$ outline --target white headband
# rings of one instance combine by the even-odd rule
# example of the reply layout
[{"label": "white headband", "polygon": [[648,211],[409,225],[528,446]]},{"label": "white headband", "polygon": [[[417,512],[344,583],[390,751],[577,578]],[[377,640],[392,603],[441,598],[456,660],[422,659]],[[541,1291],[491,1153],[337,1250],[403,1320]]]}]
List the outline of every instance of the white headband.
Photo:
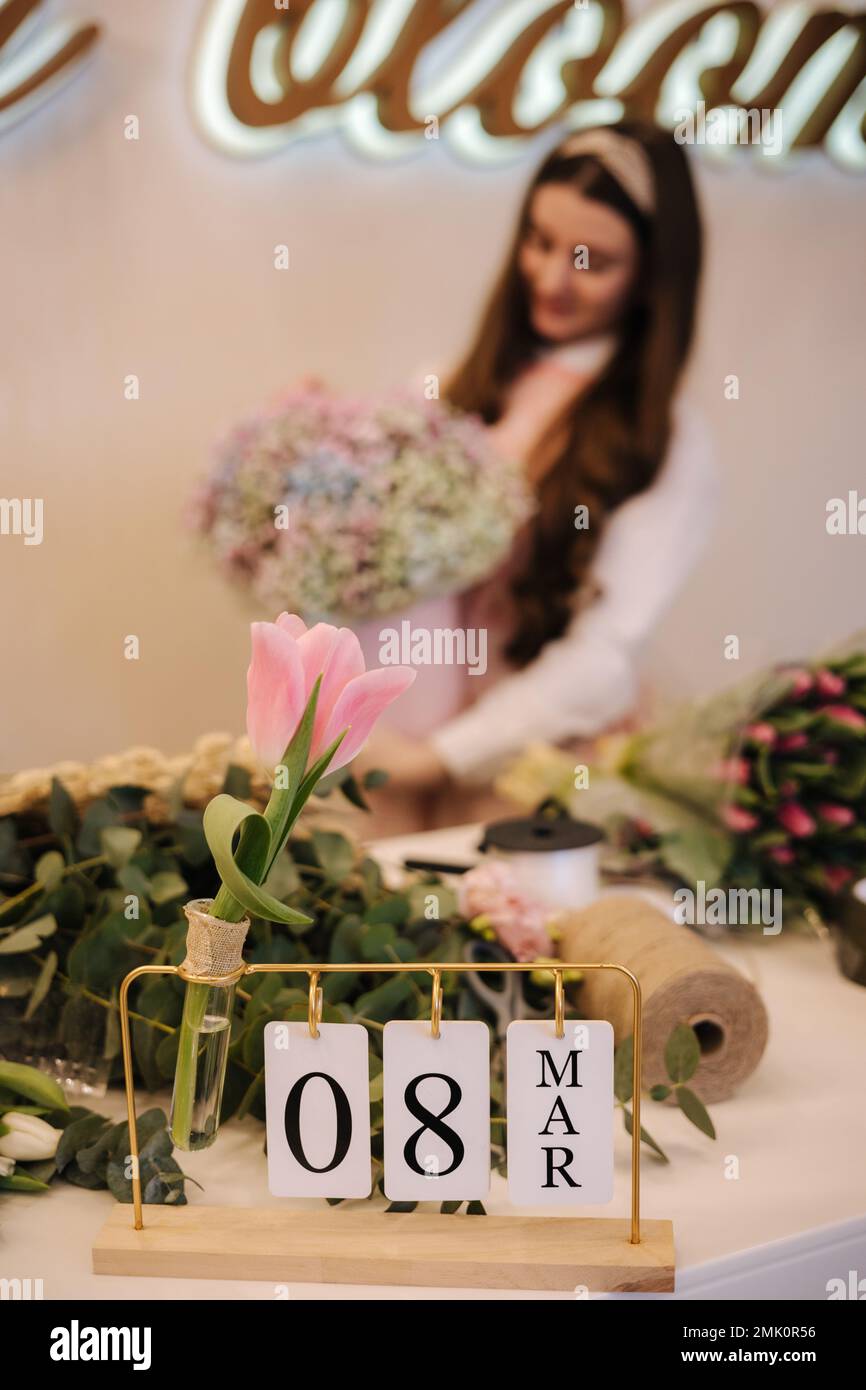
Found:
[{"label": "white headband", "polygon": [[651,216],[655,209],[655,189],[652,168],[645,150],[638,141],[622,134],[609,126],[575,133],[565,140],[555,152],[558,156],[567,158],[578,155],[589,155],[595,158],[621,186],[639,210],[646,216]]}]

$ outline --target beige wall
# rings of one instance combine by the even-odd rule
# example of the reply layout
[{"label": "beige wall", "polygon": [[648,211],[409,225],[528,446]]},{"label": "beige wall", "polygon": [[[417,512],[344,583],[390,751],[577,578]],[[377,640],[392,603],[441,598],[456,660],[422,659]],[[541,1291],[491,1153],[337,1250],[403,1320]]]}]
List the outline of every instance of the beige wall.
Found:
[{"label": "beige wall", "polygon": [[[470,169],[433,143],[421,159],[391,166],[363,162],[331,136],[265,160],[241,162],[210,150],[193,127],[186,104],[185,72],[199,5],[171,0],[69,0],[65,12],[104,21],[107,31],[93,64],[69,89],[0,140],[2,299],[2,496],[43,496],[46,536],[41,547],[0,536],[2,695],[0,770],[96,755],[138,742],[180,752],[205,729],[242,727],[248,613],[186,539],[179,512],[212,442],[237,417],[303,371],[321,372],[341,387],[379,389],[423,362],[439,363],[459,350],[501,251],[530,161],[497,170]],[[865,178],[841,173],[819,154],[785,174],[699,169],[710,244],[705,306],[692,387],[714,431],[727,491],[712,548],[655,641],[650,661],[663,690],[710,688],[733,674],[721,654],[725,633],[742,638],[741,668],[810,652],[863,622],[866,538],[826,536],[825,500],[866,482],[862,460]],[[273,270],[273,246],[290,246],[292,270]],[[141,400],[123,400],[125,374],[140,375]],[[123,117],[140,116],[141,140],[123,139]],[[741,400],[724,400],[723,378],[740,375]],[[124,660],[123,638],[140,637],[141,660]]]}]

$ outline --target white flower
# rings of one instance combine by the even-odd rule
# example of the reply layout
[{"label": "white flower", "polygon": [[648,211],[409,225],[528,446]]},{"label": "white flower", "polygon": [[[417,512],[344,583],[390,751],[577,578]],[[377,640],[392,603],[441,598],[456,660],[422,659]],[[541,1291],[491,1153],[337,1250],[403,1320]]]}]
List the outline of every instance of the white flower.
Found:
[{"label": "white flower", "polygon": [[0,1177],[8,1177],[13,1174],[15,1167],[15,1160],[11,1158],[0,1157]]},{"label": "white flower", "polygon": [[5,1158],[27,1161],[47,1159],[53,1157],[57,1149],[61,1132],[38,1117],[10,1111],[0,1116],[0,1123],[8,1129],[8,1133],[0,1134],[0,1159]]}]

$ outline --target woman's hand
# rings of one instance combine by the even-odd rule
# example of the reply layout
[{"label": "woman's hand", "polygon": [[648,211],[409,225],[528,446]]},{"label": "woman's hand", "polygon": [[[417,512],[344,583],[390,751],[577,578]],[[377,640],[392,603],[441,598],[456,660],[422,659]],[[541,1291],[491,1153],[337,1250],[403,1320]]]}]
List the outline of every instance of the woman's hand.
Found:
[{"label": "woman's hand", "polygon": [[443,786],[448,779],[448,771],[432,744],[424,740],[413,738],[393,729],[379,726],[353,763],[359,777],[372,770],[385,770],[389,777],[388,786],[396,790],[430,791]]}]

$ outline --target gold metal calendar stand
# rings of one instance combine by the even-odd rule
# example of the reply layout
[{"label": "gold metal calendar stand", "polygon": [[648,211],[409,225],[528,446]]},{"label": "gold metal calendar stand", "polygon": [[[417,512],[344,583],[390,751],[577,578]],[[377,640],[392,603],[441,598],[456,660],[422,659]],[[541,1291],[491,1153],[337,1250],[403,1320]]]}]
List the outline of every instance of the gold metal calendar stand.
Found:
[{"label": "gold metal calendar stand", "polygon": [[93,1246],[94,1273],[173,1278],[260,1280],[276,1283],[331,1283],[562,1291],[671,1292],[674,1288],[673,1226],[670,1220],[640,1220],[640,1154],[641,994],[637,978],[619,964],[562,962],[550,967],[555,979],[555,1032],[565,1036],[563,971],[616,971],[628,981],[632,991],[634,1051],[630,1218],[494,1215],[481,1218],[420,1212],[388,1213],[383,1210],[220,1207],[153,1205],[144,1221],[139,1164],[128,998],[131,983],[144,975],[173,974],[190,983],[227,986],[255,973],[303,973],[309,976],[309,1028],[316,1038],[322,1010],[321,975],[331,972],[388,973],[426,973],[432,977],[431,1030],[438,1037],[442,1003],[442,975],[467,971],[500,973],[539,969],[536,963],[365,963],[355,964],[246,964],[227,977],[192,976],[175,966],[142,966],[127,974],[121,987],[119,1005],[132,1164],[133,1222],[122,1204],[116,1206]]}]

